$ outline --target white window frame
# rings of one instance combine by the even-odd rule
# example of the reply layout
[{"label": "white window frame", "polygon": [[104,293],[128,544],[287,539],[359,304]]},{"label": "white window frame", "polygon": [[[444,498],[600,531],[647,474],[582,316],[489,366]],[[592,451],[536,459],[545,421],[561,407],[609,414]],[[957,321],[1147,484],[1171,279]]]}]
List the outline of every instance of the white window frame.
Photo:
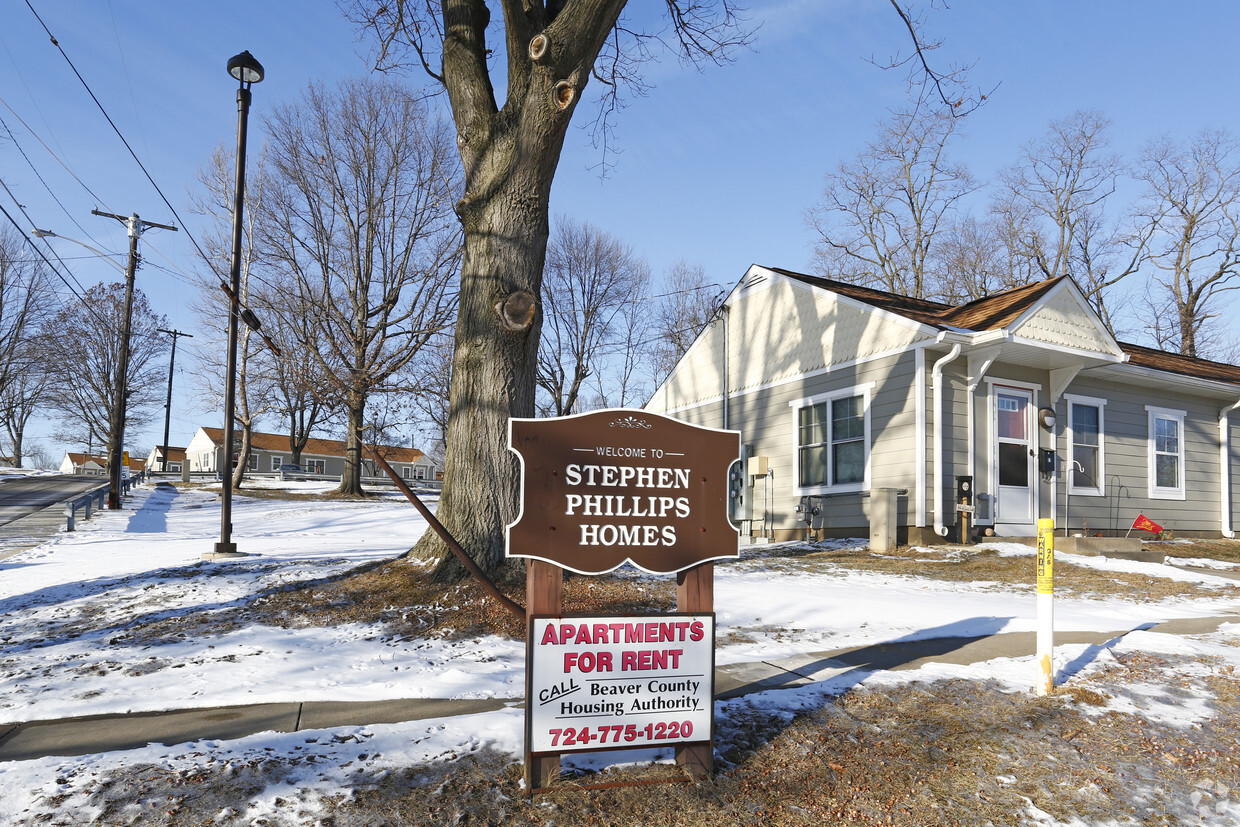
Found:
[{"label": "white window frame", "polygon": [[[1065,432],[1067,443],[1066,449],[1067,463],[1068,493],[1073,496],[1105,496],[1105,413],[1106,399],[1072,394],[1063,394],[1068,403],[1067,420]],[[1098,408],[1098,457],[1096,486],[1079,486],[1075,484],[1075,441],[1073,410],[1076,405]]]},{"label": "white window frame", "polygon": [[278,472],[280,468],[280,466],[284,464],[283,461],[282,455],[271,455],[271,471]]},{"label": "white window frame", "polygon": [[411,478],[411,471],[410,466],[401,466],[401,475],[403,479],[407,480]]},{"label": "white window frame", "polygon": [[424,481],[428,478],[427,471],[426,467],[418,465],[414,467],[415,479]]},{"label": "white window frame", "polygon": [[[794,495],[801,496],[823,493],[836,493],[859,492],[869,490],[871,483],[871,392],[876,383],[870,382],[820,394],[810,397],[794,400],[789,403],[792,413],[792,427],[791,431],[793,466],[792,476]],[[829,412],[832,401],[860,396],[863,410],[863,479],[859,482],[836,484],[830,483],[805,486],[800,485],[800,463],[799,422],[801,409],[827,402]],[[830,452],[831,434],[827,433],[828,452]],[[830,470],[830,453],[828,453],[828,467]],[[830,419],[828,415],[828,428],[830,428]]]},{"label": "white window frame", "polygon": [[326,463],[326,459],[308,459],[303,456],[303,466],[307,473],[318,474],[325,474]]},{"label": "white window frame", "polygon": [[[1185,456],[1186,432],[1185,427],[1186,411],[1152,406],[1147,405],[1147,450],[1148,496],[1152,499],[1163,499],[1186,500],[1186,475]],[[1174,421],[1177,427],[1177,452],[1178,482],[1176,487],[1157,486],[1156,472],[1157,458],[1160,452],[1156,451],[1156,423],[1159,419]],[[1161,452],[1171,456],[1169,452]]]}]

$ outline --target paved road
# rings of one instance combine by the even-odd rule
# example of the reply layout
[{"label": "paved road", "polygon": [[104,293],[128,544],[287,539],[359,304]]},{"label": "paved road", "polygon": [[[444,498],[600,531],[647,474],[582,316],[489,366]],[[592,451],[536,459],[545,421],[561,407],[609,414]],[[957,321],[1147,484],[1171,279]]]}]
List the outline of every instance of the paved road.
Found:
[{"label": "paved road", "polygon": [[4,525],[35,513],[49,506],[63,502],[108,483],[105,477],[78,475],[47,475],[43,476],[6,476],[0,480],[0,525]]},{"label": "paved road", "polygon": [[5,475],[0,477],[0,561],[23,550],[38,545],[65,526],[65,518],[60,504],[90,490],[107,485],[106,477],[73,475],[37,476],[28,477]]}]

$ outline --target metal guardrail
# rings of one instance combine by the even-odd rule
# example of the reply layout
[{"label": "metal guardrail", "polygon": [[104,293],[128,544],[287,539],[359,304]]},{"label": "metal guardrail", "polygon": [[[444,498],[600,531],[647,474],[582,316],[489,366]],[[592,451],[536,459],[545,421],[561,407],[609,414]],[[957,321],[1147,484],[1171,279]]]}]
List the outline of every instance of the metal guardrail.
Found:
[{"label": "metal guardrail", "polygon": [[[64,514],[66,518],[66,530],[70,532],[75,531],[78,509],[84,510],[83,519],[90,519],[93,511],[103,509],[109,487],[109,483],[105,483],[99,487],[84,493],[75,498],[64,503]],[[121,497],[129,495],[133,487],[145,481],[149,475],[144,471],[128,477],[121,477]]]},{"label": "metal guardrail", "polygon": [[66,519],[66,530],[70,532],[75,530],[76,517],[78,509],[84,509],[84,519],[90,519],[92,512],[92,503],[96,503],[93,510],[98,510],[103,508],[109,486],[105,485],[81,495],[73,500],[67,501],[64,505],[64,512]]}]

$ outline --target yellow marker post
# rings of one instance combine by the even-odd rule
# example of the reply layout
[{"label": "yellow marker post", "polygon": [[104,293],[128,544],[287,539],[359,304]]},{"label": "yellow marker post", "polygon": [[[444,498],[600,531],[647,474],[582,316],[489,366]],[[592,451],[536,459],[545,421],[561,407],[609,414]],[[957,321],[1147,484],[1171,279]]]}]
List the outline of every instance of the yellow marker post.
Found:
[{"label": "yellow marker post", "polygon": [[1049,694],[1053,687],[1053,609],[1054,519],[1038,519],[1037,583],[1037,659],[1039,666],[1039,677],[1035,694],[1042,696]]}]

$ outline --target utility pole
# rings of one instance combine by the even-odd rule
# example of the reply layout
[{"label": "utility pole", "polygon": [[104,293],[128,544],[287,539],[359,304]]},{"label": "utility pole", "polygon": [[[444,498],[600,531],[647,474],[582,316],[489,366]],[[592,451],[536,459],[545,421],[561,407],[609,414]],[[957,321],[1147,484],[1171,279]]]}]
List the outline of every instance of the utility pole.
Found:
[{"label": "utility pole", "polygon": [[130,349],[132,306],[135,276],[139,259],[138,240],[146,228],[153,227],[175,231],[177,227],[140,220],[136,213],[127,218],[95,209],[92,214],[115,219],[126,225],[129,242],[129,257],[126,272],[125,302],[120,351],[109,426],[110,435],[108,460],[109,482],[108,508],[115,510],[121,508],[121,469],[128,390],[127,376]]},{"label": "utility pole", "polygon": [[164,435],[162,449],[161,471],[167,472],[169,445],[170,417],[177,338],[182,336],[192,338],[192,334],[183,333],[174,329],[170,330],[159,328],[157,332],[163,332],[172,336],[172,342],[166,406]]}]

